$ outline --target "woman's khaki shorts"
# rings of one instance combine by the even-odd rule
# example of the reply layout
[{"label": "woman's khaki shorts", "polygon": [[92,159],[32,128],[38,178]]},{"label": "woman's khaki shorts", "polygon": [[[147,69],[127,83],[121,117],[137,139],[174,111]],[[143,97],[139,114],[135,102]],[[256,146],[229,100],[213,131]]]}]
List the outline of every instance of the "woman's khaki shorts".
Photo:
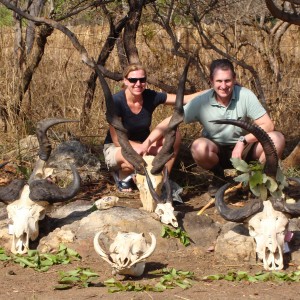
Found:
[{"label": "woman's khaki shorts", "polygon": [[119,149],[119,147],[117,147],[112,143],[108,144],[104,144],[103,151],[104,156],[106,165],[109,170],[114,170],[119,169],[119,166],[117,165],[116,158],[116,153]]}]

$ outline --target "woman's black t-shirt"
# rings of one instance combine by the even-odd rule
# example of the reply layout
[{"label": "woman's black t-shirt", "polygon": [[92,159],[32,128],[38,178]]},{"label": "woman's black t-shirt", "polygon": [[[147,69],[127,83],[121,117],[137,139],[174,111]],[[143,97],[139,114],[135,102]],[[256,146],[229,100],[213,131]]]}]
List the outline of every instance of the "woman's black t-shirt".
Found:
[{"label": "woman's black t-shirt", "polygon": [[[145,89],[142,94],[143,98],[143,105],[141,111],[137,114],[133,113],[130,109],[127,103],[125,94],[125,90],[123,90],[114,95],[113,96],[114,103],[115,107],[115,112],[117,116],[121,117],[124,128],[127,129],[127,133],[128,139],[134,141],[141,142],[145,141],[150,133],[151,122],[152,120],[152,115],[156,107],[161,104],[165,103],[167,98],[167,94],[148,89]],[[112,143],[112,139],[109,130],[105,139],[105,144]]]}]

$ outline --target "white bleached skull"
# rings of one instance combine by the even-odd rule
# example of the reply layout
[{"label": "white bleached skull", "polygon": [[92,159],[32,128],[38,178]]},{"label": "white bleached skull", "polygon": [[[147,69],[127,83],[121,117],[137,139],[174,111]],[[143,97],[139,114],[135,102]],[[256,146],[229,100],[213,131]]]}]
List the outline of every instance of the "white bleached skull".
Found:
[{"label": "white bleached skull", "polygon": [[[162,199],[161,194],[161,190],[164,182],[169,182],[168,174],[166,167],[163,174],[155,175],[151,174],[152,162],[155,156],[144,156],[144,159],[147,163],[147,171],[148,179],[152,185],[153,189],[152,193],[150,190],[149,183],[147,181],[147,177],[142,175],[137,174],[136,177],[137,186],[140,192],[140,196],[144,209],[149,212],[155,212],[159,218],[162,223],[166,224],[170,224],[175,227],[178,227],[178,223],[176,218],[174,214],[174,208],[172,202],[172,196],[170,193],[171,199]],[[153,195],[153,191],[155,193],[155,195]]]},{"label": "white bleached skull", "polygon": [[165,202],[167,203],[158,203],[156,207],[155,212],[159,217],[161,222],[168,225],[169,224],[176,228],[178,227],[178,223],[176,218],[174,214],[174,208],[170,202]]},{"label": "white bleached skull", "polygon": [[37,238],[39,234],[39,230],[38,221],[43,219],[45,216],[45,208],[29,199],[29,186],[25,185],[21,193],[21,197],[17,200],[7,206],[7,210],[9,219],[11,220],[11,224],[13,228],[13,237],[11,249],[11,252],[15,254],[23,254],[27,252],[29,248],[29,239],[33,241]]},{"label": "white bleached skull", "polygon": [[[145,176],[138,174],[136,176],[136,183],[138,188],[140,192],[140,197],[143,207],[143,209],[149,212],[154,212],[156,205],[156,203],[153,198],[149,189]],[[151,180],[153,187],[155,191],[158,195],[161,195],[161,190],[163,183],[163,175],[161,174],[155,175],[151,174],[152,162],[154,158],[154,156],[147,155],[143,157],[147,164],[147,170]]]},{"label": "white bleached skull", "polygon": [[99,243],[99,238],[102,232],[98,232],[94,238],[94,245],[95,251],[99,254],[101,258],[108,262],[112,267],[112,271],[113,275],[118,274],[122,275],[139,276],[143,274],[145,267],[145,259],[151,255],[155,249],[156,245],[156,240],[155,236],[151,233],[149,233],[151,240],[151,245],[148,244],[143,233],[127,232],[119,232],[113,242],[109,248],[109,253],[105,253]]},{"label": "white bleached skull", "polygon": [[264,265],[264,269],[269,270],[280,270],[284,268],[283,259],[283,251],[285,234],[286,234],[289,221],[287,217],[282,213],[273,209],[271,201],[264,201],[264,207],[263,211],[258,213],[249,220],[249,232],[251,236],[255,239],[256,243],[256,250],[258,258],[262,260]]}]

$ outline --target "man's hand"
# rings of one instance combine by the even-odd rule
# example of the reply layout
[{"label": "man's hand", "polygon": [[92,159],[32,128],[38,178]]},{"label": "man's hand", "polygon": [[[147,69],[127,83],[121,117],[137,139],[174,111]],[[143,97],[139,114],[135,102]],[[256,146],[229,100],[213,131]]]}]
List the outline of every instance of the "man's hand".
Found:
[{"label": "man's hand", "polygon": [[242,159],[242,154],[245,146],[243,142],[238,141],[235,146],[232,152],[232,158],[237,158]]}]

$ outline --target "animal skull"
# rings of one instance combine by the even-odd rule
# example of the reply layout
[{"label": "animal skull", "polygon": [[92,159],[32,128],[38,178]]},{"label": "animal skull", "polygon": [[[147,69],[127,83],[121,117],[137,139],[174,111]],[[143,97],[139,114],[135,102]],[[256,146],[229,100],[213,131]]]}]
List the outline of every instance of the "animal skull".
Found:
[{"label": "animal skull", "polygon": [[99,238],[102,232],[98,232],[94,238],[94,245],[95,251],[99,254],[101,258],[108,262],[112,267],[112,271],[113,275],[118,274],[122,275],[139,276],[143,274],[145,268],[145,264],[144,260],[152,254],[155,249],[156,245],[156,240],[155,236],[151,233],[149,233],[152,241],[150,246],[147,242],[143,233],[127,232],[119,232],[113,242],[109,248],[109,254],[106,254],[102,248],[99,243]]},{"label": "animal skull", "polygon": [[176,218],[174,214],[174,208],[170,202],[165,202],[167,203],[158,203],[156,207],[155,212],[159,217],[161,222],[165,224],[171,224],[172,226],[177,228],[178,227],[178,223]]},{"label": "animal skull", "polygon": [[[151,174],[152,162],[155,156],[145,156],[144,158],[147,162],[147,168],[145,168],[145,176],[137,174],[136,179],[144,209],[150,212],[155,212],[158,216],[161,222],[165,224],[170,224],[175,227],[178,227],[178,223],[176,218],[174,214],[174,210],[172,198],[171,187],[169,181],[168,175],[167,168],[165,168],[163,174],[155,175]],[[161,194],[161,189],[164,182],[167,190],[167,195],[166,199],[162,199]]]},{"label": "animal skull", "polygon": [[281,270],[283,267],[283,251],[285,234],[286,234],[289,221],[287,217],[282,213],[273,209],[271,201],[264,201],[264,207],[263,211],[258,213],[249,220],[249,234],[255,239],[256,243],[256,251],[259,259],[263,260],[264,268],[267,270]]},{"label": "animal skull", "polygon": [[20,198],[7,206],[8,216],[12,222],[13,228],[13,237],[11,249],[11,252],[15,254],[23,254],[27,252],[29,248],[29,239],[33,241],[38,237],[39,233],[38,221],[43,219],[45,216],[45,208],[29,199],[29,195],[30,191],[28,185],[25,185],[21,193]]}]

